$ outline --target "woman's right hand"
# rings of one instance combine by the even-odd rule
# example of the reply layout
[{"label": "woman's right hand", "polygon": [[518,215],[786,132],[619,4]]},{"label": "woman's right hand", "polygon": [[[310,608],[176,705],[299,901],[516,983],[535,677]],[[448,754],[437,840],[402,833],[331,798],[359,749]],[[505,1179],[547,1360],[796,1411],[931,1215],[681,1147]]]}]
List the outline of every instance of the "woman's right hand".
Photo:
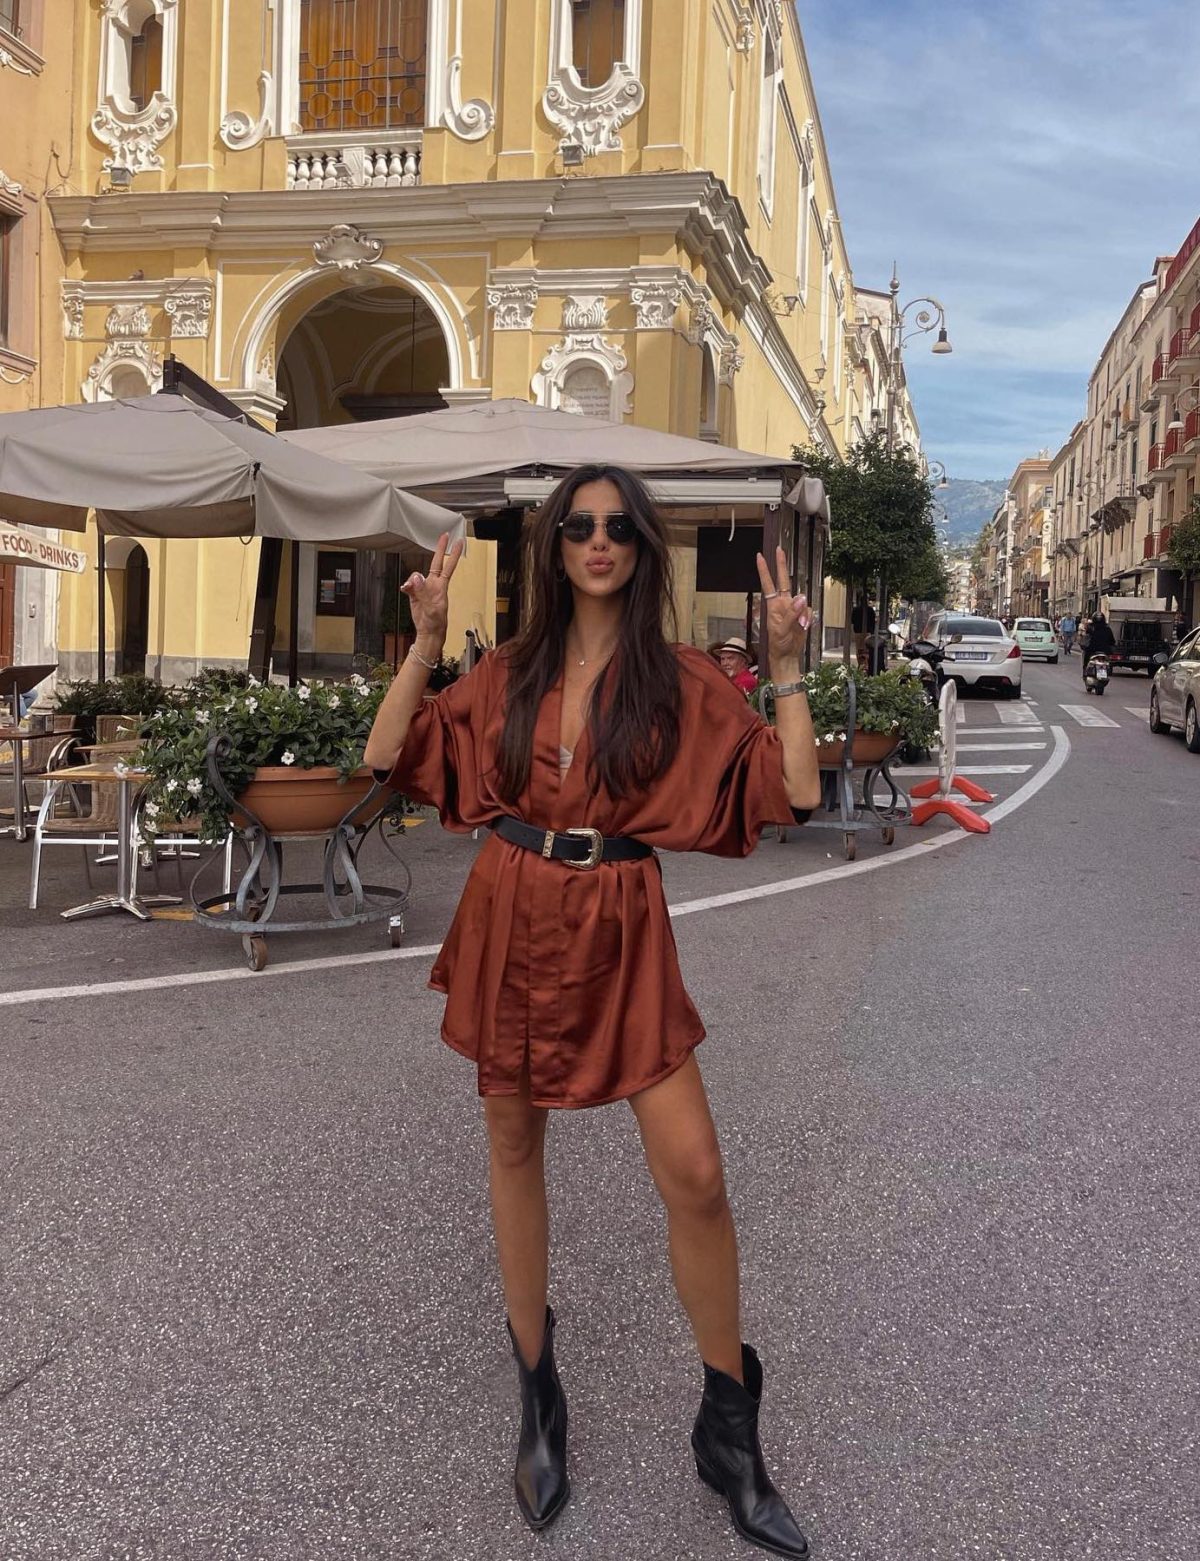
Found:
[{"label": "woman's right hand", "polygon": [[400,587],[409,598],[416,637],[428,649],[440,654],[447,633],[448,611],[448,587],[463,552],[463,543],[460,539],[450,547],[448,533],[440,536],[427,576],[415,571]]}]

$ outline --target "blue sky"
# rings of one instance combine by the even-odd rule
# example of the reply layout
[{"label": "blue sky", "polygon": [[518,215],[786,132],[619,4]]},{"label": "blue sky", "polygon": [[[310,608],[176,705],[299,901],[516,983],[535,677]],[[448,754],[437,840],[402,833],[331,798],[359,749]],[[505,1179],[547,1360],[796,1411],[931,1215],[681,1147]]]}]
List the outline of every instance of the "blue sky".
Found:
[{"label": "blue sky", "polygon": [[928,456],[944,461],[952,476],[1003,479],[1023,456],[1060,444],[1082,412],[1088,373],[1138,283],[1151,275],[1155,254],[1174,252],[1200,214],[1200,3],[1196,0],[895,0],[797,0],[854,275],[860,285],[883,287],[898,262],[902,301],[929,293],[944,302],[954,354],[933,358],[927,338],[914,338],[905,358]]}]

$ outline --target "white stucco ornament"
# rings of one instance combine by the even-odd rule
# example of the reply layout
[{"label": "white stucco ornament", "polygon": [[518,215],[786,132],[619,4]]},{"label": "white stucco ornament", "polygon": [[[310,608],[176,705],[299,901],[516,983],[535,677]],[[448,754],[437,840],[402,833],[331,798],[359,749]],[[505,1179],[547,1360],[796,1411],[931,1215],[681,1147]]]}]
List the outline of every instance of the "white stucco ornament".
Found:
[{"label": "white stucco ornament", "polygon": [[326,235],[313,244],[314,262],[321,268],[334,267],[343,272],[351,272],[373,263],[381,257],[384,246],[382,241],[364,234],[354,224],[334,224]]},{"label": "white stucco ornament", "polygon": [[645,100],[644,84],[623,63],[617,62],[608,80],[599,89],[582,86],[573,67],[558,70],[543,94],[543,108],[547,118],[560,133],[560,147],[581,146],[586,157],[623,148],[619,128],[639,112]]},{"label": "white stucco ornament", "polygon": [[163,169],[164,160],[157,150],[176,127],[178,116],[174,103],[157,91],[142,112],[131,115],[118,115],[109,103],[102,104],[93,115],[89,126],[96,139],[110,148],[110,155],[103,160],[102,166],[108,171],[117,168],[127,169],[134,174]]},{"label": "white stucco ornament", "polygon": [[231,150],[242,150],[254,147],[271,131],[270,105],[273,93],[273,77],[270,71],[264,70],[259,74],[260,108],[257,118],[242,110],[230,110],[222,118],[219,131],[221,142]]},{"label": "white stucco ornament", "polygon": [[637,330],[658,330],[671,329],[674,324],[675,314],[682,300],[683,292],[681,283],[671,281],[653,280],[632,284],[630,296],[635,309]]},{"label": "white stucco ornament", "polygon": [[531,330],[534,311],[538,300],[539,290],[536,284],[498,281],[488,286],[487,293],[487,306],[493,313],[493,326],[495,330]]},{"label": "white stucco ornament", "polygon": [[177,291],[166,298],[164,308],[171,321],[172,336],[188,338],[208,338],[213,304],[211,289],[198,289],[190,291]]}]

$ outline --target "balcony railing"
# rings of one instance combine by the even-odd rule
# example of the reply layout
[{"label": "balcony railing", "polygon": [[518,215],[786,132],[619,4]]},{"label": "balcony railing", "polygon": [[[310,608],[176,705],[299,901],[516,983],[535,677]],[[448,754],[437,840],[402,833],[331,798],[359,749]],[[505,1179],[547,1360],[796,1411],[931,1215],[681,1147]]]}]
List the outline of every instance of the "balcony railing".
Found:
[{"label": "balcony railing", "polygon": [[1185,421],[1183,440],[1184,445],[1188,446],[1194,440],[1200,437],[1200,405],[1189,412]]},{"label": "balcony railing", "polygon": [[421,184],[422,142],[419,128],[370,133],[340,133],[327,136],[307,135],[288,138],[286,188],[290,190],[323,190],[412,187]]},{"label": "balcony railing", "polygon": [[1168,292],[1182,273],[1191,258],[1200,247],[1200,220],[1199,218],[1184,241],[1167,271],[1163,289],[1164,293]]},{"label": "balcony railing", "polygon": [[1157,550],[1156,537],[1154,532],[1150,532],[1143,538],[1143,559],[1150,559],[1157,556]]},{"label": "balcony railing", "polygon": [[1149,473],[1157,472],[1162,468],[1165,448],[1162,443],[1157,443],[1149,450],[1147,469]]},{"label": "balcony railing", "polygon": [[1183,443],[1181,430],[1168,430],[1163,447],[1163,463],[1169,462],[1172,458],[1181,453]]},{"label": "balcony railing", "polygon": [[1157,384],[1166,376],[1168,365],[1168,356],[1164,353],[1160,353],[1154,359],[1151,370],[1150,382],[1152,387]]},{"label": "balcony railing", "polygon": [[1173,363],[1181,357],[1187,356],[1191,342],[1192,332],[1190,327],[1185,326],[1175,332],[1170,341],[1167,356],[1169,363]]},{"label": "balcony railing", "polygon": [[1158,539],[1158,556],[1164,556],[1169,552],[1173,531],[1173,524],[1169,523],[1163,525],[1160,531]]}]

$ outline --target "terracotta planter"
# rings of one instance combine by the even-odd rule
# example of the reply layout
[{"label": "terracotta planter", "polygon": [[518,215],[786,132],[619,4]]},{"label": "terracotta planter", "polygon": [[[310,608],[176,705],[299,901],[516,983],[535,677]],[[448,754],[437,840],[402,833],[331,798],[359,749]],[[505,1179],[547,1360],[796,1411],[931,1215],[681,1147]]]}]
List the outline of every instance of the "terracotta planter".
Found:
[{"label": "terracotta planter", "polygon": [[[881,763],[900,748],[903,738],[892,734],[869,733],[860,729],[855,732],[853,747],[853,760],[856,766]],[[828,743],[817,743],[818,764],[823,768],[841,768],[845,745],[841,740]]]},{"label": "terracotta planter", "polygon": [[[291,766],[264,766],[257,769],[251,781],[239,795],[271,834],[310,834],[332,831],[353,805],[366,797],[373,783],[371,771],[360,769],[344,783],[339,783],[338,772],[334,767],[299,768]],[[248,822],[245,815],[235,815],[234,822],[243,828]]]}]

